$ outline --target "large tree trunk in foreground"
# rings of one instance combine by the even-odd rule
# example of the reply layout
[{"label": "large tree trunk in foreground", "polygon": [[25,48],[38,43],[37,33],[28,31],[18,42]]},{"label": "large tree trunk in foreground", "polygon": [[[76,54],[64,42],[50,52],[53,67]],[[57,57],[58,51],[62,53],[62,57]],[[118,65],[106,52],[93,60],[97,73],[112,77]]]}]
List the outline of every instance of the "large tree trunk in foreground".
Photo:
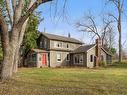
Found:
[{"label": "large tree trunk in foreground", "polygon": [[18,67],[19,57],[19,53],[17,49],[15,56],[13,66],[13,73],[16,73],[18,71]]},{"label": "large tree trunk in foreground", "polygon": [[4,58],[2,64],[1,78],[3,80],[7,80],[11,78],[12,76],[13,62],[13,53],[10,52],[10,49],[9,51],[10,53],[4,55]]},{"label": "large tree trunk in foreground", "polygon": [[[27,0],[29,1],[29,5],[28,9],[26,8],[24,0],[19,0],[18,4],[17,1],[18,0],[12,0],[12,2],[9,0],[5,0],[6,4],[5,6],[7,9],[8,16],[6,17],[10,18],[10,22],[8,22],[12,25],[10,35],[9,35],[7,22],[4,17],[2,13],[2,9],[0,6],[0,29],[1,33],[2,47],[4,56],[2,64],[1,79],[4,80],[8,80],[12,77],[13,71],[13,65],[15,69],[14,72],[18,71],[17,70],[17,66],[18,62],[16,57],[18,56],[17,53],[18,55],[17,51],[19,52],[20,45],[21,45],[24,34],[23,30],[22,32],[23,26],[24,24],[32,13],[39,5],[47,2],[52,1],[53,0]],[[26,10],[23,9],[27,9],[24,15],[21,13]],[[15,62],[15,67],[14,65]],[[25,30],[25,27],[24,28]]]}]

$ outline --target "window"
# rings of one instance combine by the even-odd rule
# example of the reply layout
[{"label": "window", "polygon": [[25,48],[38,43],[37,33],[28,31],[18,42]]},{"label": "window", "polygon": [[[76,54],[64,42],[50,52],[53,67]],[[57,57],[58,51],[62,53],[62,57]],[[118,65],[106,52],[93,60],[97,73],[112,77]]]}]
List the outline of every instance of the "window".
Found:
[{"label": "window", "polygon": [[40,48],[43,48],[43,44],[41,40],[40,44]]},{"label": "window", "polygon": [[48,47],[47,46],[47,42],[45,38],[44,40],[44,48]]},{"label": "window", "polygon": [[84,62],[83,61],[83,57],[84,56],[80,55],[80,63]]},{"label": "window", "polygon": [[90,62],[93,62],[93,55],[90,55]]},{"label": "window", "polygon": [[36,54],[32,54],[32,61],[36,61]]},{"label": "window", "polygon": [[75,56],[75,63],[78,64],[79,64],[79,55]]},{"label": "window", "polygon": [[57,47],[62,47],[62,42],[58,42]]},{"label": "window", "polygon": [[68,53],[67,55],[67,61],[71,60],[70,59],[70,55]]},{"label": "window", "polygon": [[62,47],[62,42],[55,41],[54,43],[54,47],[58,47],[56,48]]},{"label": "window", "polygon": [[67,43],[67,48],[69,48],[69,45]]},{"label": "window", "polygon": [[61,60],[61,53],[57,53],[57,62],[60,62]]}]

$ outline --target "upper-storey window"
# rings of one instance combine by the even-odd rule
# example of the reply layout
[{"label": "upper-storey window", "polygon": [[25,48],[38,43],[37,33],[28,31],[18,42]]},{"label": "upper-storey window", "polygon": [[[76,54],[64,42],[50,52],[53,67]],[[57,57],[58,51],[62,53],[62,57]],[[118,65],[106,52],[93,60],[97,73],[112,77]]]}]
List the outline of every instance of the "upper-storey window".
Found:
[{"label": "upper-storey window", "polygon": [[67,48],[69,48],[69,44],[67,44]]},{"label": "upper-storey window", "polygon": [[43,48],[43,42],[41,40],[40,44],[40,48]]},{"label": "upper-storey window", "polygon": [[44,39],[44,48],[48,47],[47,46],[47,41],[48,40]]},{"label": "upper-storey window", "polygon": [[58,48],[61,48],[62,46],[62,42],[54,42],[54,46]]}]

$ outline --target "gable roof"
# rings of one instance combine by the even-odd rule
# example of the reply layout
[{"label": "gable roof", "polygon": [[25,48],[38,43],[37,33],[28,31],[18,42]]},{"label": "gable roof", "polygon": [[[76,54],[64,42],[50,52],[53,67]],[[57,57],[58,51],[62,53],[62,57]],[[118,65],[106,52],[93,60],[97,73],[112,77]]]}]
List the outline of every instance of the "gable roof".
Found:
[{"label": "gable roof", "polygon": [[71,52],[72,53],[81,53],[86,52],[93,47],[97,45],[96,44],[92,44],[90,45],[86,45],[78,47],[78,48]]},{"label": "gable roof", "polygon": [[112,56],[112,54],[108,52],[109,51],[105,49],[107,48],[101,47],[102,50],[107,54],[111,56]]},{"label": "gable roof", "polygon": [[41,34],[48,38],[48,39],[53,40],[62,41],[74,43],[81,44],[82,44],[84,43],[74,38],[71,38],[63,36],[56,35],[42,32]]},{"label": "gable roof", "polygon": [[[96,44],[92,44],[90,45],[86,45],[78,47],[78,48],[71,52],[72,53],[81,53],[86,52],[95,46],[96,46]],[[113,55],[111,54],[103,47],[100,48],[107,54],[111,56]]]}]

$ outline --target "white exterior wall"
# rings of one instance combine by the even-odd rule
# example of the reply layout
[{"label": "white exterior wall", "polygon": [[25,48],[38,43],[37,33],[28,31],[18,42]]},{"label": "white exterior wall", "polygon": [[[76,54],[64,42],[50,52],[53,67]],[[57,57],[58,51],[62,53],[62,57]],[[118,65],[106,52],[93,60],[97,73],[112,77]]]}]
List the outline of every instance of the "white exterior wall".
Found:
[{"label": "white exterior wall", "polygon": [[[94,66],[94,56],[96,56],[96,47],[93,47],[87,51],[87,67],[89,68],[93,68]],[[93,62],[90,61],[90,55],[93,55]]]}]

